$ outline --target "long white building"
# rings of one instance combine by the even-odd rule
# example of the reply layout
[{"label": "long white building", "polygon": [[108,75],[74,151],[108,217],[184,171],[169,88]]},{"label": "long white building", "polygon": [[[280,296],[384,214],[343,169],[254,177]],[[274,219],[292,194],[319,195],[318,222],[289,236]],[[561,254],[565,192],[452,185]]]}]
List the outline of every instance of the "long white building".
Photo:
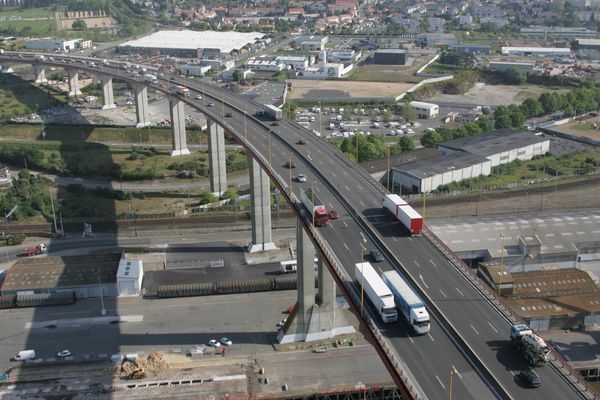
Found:
[{"label": "long white building", "polygon": [[539,47],[502,47],[501,49],[502,55],[509,56],[527,56],[550,57],[568,57],[572,54],[570,48]]}]

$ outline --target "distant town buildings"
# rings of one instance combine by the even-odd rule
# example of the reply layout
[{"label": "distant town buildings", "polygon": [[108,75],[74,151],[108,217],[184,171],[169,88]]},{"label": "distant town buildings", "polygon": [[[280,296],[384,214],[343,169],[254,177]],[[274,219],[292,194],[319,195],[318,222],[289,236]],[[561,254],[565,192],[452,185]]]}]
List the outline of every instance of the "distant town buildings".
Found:
[{"label": "distant town buildings", "polygon": [[35,51],[45,51],[66,52],[83,49],[87,49],[92,47],[92,40],[75,39],[67,40],[47,37],[49,38],[40,38],[25,40],[25,48]]}]

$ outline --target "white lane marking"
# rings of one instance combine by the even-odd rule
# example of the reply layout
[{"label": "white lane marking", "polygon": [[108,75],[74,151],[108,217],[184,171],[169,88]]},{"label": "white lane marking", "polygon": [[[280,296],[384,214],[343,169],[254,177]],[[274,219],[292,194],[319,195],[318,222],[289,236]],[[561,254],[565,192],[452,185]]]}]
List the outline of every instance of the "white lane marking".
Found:
[{"label": "white lane marking", "polygon": [[407,238],[412,242],[414,240],[410,237]]},{"label": "white lane marking", "polygon": [[443,298],[447,298],[446,294],[440,289],[438,289],[440,293],[445,297]]},{"label": "white lane marking", "polygon": [[411,336],[408,336],[408,337],[412,344],[413,343],[414,345],[414,341]]},{"label": "white lane marking", "polygon": [[428,260],[434,265],[432,266],[437,267],[437,264],[432,260]]},{"label": "white lane marking", "polygon": [[445,386],[437,375],[435,377],[438,382],[444,390],[446,389]]},{"label": "white lane marking", "polygon": [[365,236],[361,230],[360,232],[359,232],[364,242],[367,243],[367,241]]},{"label": "white lane marking", "polygon": [[421,268],[420,264],[415,260],[413,260],[417,267],[420,268]]},{"label": "white lane marking", "polygon": [[330,229],[334,229],[334,224],[333,223],[329,223],[328,226],[332,228]]},{"label": "white lane marking", "polygon": [[309,153],[307,153],[307,157],[311,162],[312,160],[312,159]]},{"label": "white lane marking", "polygon": [[427,333],[427,335],[431,340],[433,343],[435,341],[431,334],[429,333]]},{"label": "white lane marking", "polygon": [[349,187],[345,185],[346,186],[344,186],[347,191],[350,191]]},{"label": "white lane marking", "polygon": [[462,380],[462,376],[459,372],[454,365],[451,365],[452,368],[456,373],[461,380]]},{"label": "white lane marking", "polygon": [[337,177],[337,175],[333,172],[331,173],[333,177]]},{"label": "white lane marking", "polygon": [[319,163],[322,165],[324,165],[322,161],[322,160],[319,159]]},{"label": "white lane marking", "polygon": [[344,247],[349,251],[349,248],[346,243],[343,243]]},{"label": "white lane marking", "polygon": [[464,295],[456,286],[456,290],[460,293],[459,294],[464,297]]},{"label": "white lane marking", "polygon": [[333,209],[334,208],[332,204],[333,203],[329,203],[331,209]]},{"label": "white lane marking", "polygon": [[478,336],[479,334],[479,332],[474,328],[472,324],[470,324],[470,326],[474,331]]},{"label": "white lane marking", "polygon": [[344,221],[343,220],[343,224],[347,229],[348,227],[348,226],[346,222]]},{"label": "white lane marking", "polygon": [[360,203],[362,207],[365,207],[365,204],[361,201],[358,202]]},{"label": "white lane marking", "polygon": [[497,334],[498,332],[498,331],[489,321],[488,324]]},{"label": "white lane marking", "polygon": [[393,240],[397,242],[399,240],[395,237],[392,237]]},{"label": "white lane marking", "polygon": [[345,171],[343,171],[344,175],[348,176],[347,175],[349,174]]},{"label": "white lane marking", "polygon": [[420,273],[419,276],[419,277],[423,284],[428,290],[429,288],[429,287],[425,282],[423,277]]},{"label": "white lane marking", "polygon": [[363,189],[361,185],[357,185],[359,190],[362,190]]}]

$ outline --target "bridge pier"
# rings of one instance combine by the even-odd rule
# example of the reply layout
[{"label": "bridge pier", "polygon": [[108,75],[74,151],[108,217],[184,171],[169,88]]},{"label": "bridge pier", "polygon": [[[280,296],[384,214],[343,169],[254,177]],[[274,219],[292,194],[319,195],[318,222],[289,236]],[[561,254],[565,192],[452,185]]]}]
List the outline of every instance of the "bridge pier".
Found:
[{"label": "bridge pier", "polygon": [[70,70],[68,71],[69,77],[69,91],[68,96],[71,97],[81,95],[82,93],[79,87],[78,72],[74,70]]},{"label": "bridge pier", "polygon": [[136,112],[137,121],[136,128],[141,128],[146,127],[151,125],[148,114],[148,106],[147,87],[142,85],[136,85],[135,88]]},{"label": "bridge pier", "polygon": [[0,64],[1,72],[4,73],[10,73],[14,72],[10,65],[8,64]]},{"label": "bridge pier", "polygon": [[169,107],[171,123],[172,147],[171,156],[174,156],[190,154],[187,144],[185,122],[184,103],[178,99],[170,96],[169,101]]},{"label": "bridge pier", "polygon": [[345,319],[341,313],[336,313],[335,286],[333,279],[319,255],[319,296],[315,298],[315,247],[300,222],[297,222],[297,285],[298,297],[296,310],[278,333],[277,338],[278,342],[282,344],[296,342],[306,342],[326,340],[342,334],[351,334],[355,332],[354,327]]},{"label": "bridge pier", "polygon": [[103,104],[102,109],[111,109],[116,108],[114,101],[113,86],[112,82],[113,82],[112,78],[106,77],[102,77],[101,82],[103,93]]},{"label": "bridge pier", "polygon": [[39,65],[33,65],[34,76],[35,78],[35,83],[45,83],[48,81],[47,80],[45,76],[45,69],[43,66]]},{"label": "bridge pier", "polygon": [[226,168],[226,156],[224,138],[224,129],[214,121],[208,119],[207,123],[208,127],[208,146],[210,179],[211,191],[216,194],[220,195],[227,189]]},{"label": "bridge pier", "polygon": [[251,204],[252,228],[252,241],[248,247],[248,252],[252,253],[262,251],[274,250],[277,248],[272,240],[270,180],[267,174],[261,167],[257,161],[248,156],[248,161],[250,169]]}]

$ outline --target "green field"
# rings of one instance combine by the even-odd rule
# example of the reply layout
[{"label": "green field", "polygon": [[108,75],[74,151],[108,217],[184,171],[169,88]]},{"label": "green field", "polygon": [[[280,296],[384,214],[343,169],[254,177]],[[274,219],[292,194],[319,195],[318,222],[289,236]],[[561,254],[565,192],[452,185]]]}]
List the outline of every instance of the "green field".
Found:
[{"label": "green field", "polygon": [[65,101],[64,95],[59,95],[51,91],[49,92],[38,87],[11,74],[0,75],[0,120],[4,120],[26,115],[39,110],[57,105]]},{"label": "green field", "polygon": [[47,20],[29,20],[7,21],[0,21],[0,32],[12,34],[24,34],[23,29],[27,27],[31,28],[31,31],[26,33],[35,36],[47,36],[56,32],[56,24],[54,20],[49,19]]},{"label": "green field", "polygon": [[[208,156],[205,151],[197,152],[187,155],[174,158],[170,156],[170,150],[159,150],[153,147],[135,148],[116,146],[109,146],[97,143],[84,143],[76,141],[21,141],[15,142],[7,140],[0,142],[0,162],[24,167],[26,162],[30,169],[61,175],[71,175],[83,177],[103,178],[129,180],[153,180],[179,177],[184,178],[208,177]],[[227,151],[227,158],[226,163],[228,172],[243,170],[247,168],[247,158],[241,151]]]},{"label": "green field", "polygon": [[7,7],[3,7],[0,11],[0,17],[6,17],[15,16],[23,18],[42,18],[50,16],[50,7],[30,8]]}]

